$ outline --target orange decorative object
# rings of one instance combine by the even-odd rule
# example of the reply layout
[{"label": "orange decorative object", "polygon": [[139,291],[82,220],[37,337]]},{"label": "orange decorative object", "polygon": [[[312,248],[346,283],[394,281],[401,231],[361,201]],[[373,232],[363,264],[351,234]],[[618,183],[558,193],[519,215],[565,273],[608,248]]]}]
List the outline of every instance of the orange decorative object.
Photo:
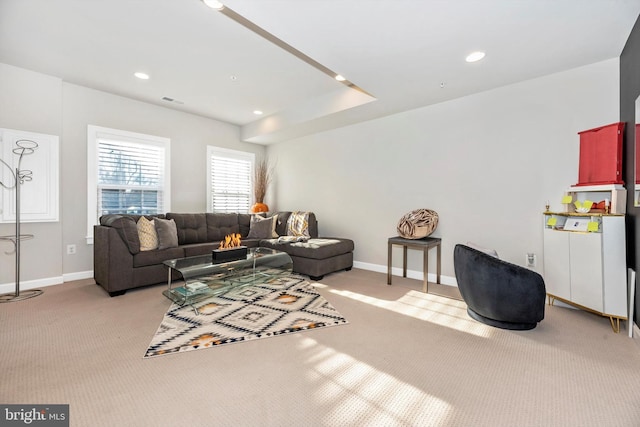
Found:
[{"label": "orange decorative object", "polygon": [[257,213],[268,212],[269,210],[269,206],[263,203],[255,203],[251,208],[251,213]]},{"label": "orange decorative object", "polygon": [[606,202],[603,200],[599,202],[593,204],[592,209],[593,210],[595,209],[604,210],[606,206]]}]

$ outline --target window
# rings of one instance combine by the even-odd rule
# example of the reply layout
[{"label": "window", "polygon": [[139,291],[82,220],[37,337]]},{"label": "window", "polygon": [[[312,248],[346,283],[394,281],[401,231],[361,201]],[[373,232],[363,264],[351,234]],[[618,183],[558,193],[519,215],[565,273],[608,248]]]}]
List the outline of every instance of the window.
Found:
[{"label": "window", "polygon": [[252,195],[252,180],[255,154],[209,146],[207,150],[207,212],[238,213],[248,213],[251,205]]},{"label": "window", "polygon": [[88,241],[92,242],[92,226],[97,224],[100,216],[108,214],[158,214],[170,210],[170,139],[118,130],[88,126]]}]

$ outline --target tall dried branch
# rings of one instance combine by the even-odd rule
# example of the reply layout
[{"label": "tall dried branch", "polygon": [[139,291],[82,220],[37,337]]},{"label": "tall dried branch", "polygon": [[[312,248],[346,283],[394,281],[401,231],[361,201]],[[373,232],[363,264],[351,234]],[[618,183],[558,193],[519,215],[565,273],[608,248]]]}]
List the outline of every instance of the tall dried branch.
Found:
[{"label": "tall dried branch", "polygon": [[264,203],[264,198],[268,187],[272,179],[273,171],[271,165],[267,159],[262,159],[256,163],[254,173],[254,194],[256,203]]}]

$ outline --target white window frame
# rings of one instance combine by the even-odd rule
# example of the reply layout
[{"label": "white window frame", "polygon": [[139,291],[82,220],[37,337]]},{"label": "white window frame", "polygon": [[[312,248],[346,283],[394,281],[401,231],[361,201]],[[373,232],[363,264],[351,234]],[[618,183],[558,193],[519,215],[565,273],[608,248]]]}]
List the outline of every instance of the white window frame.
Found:
[{"label": "white window frame", "polygon": [[[255,163],[255,154],[253,153],[230,149],[212,146],[207,146],[206,169],[207,173],[206,194],[207,192],[206,209],[207,212],[213,212],[212,176],[213,172],[211,163],[211,158],[214,156],[242,160],[249,161],[251,164],[249,175],[250,186],[249,189],[249,205],[246,213],[248,213],[254,199],[253,192],[253,179]],[[242,214],[246,212],[238,212]]]},{"label": "white window frame", "polygon": [[161,137],[121,130],[102,127],[92,125],[88,125],[87,144],[87,231],[86,239],[87,244],[93,244],[93,227],[98,224],[99,218],[97,194],[98,181],[97,177],[98,159],[98,140],[104,138],[134,142],[140,144],[146,144],[163,147],[165,151],[164,160],[163,204],[162,211],[167,212],[171,210],[171,176],[170,161],[171,155],[169,138]]}]

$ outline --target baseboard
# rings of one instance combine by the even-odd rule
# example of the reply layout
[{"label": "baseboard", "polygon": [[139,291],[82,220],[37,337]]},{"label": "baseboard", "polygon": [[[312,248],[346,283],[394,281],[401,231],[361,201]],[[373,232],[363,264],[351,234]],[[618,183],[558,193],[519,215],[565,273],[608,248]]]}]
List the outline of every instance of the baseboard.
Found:
[{"label": "baseboard", "polygon": [[77,280],[89,279],[94,277],[93,272],[92,270],[90,271],[79,272],[63,274],[64,283],[65,282],[67,282]]},{"label": "baseboard", "polygon": [[[20,281],[20,289],[23,290],[36,289],[59,284],[66,282],[91,278],[93,277],[93,271],[86,271],[84,272],[68,273],[61,276],[25,281]],[[0,294],[11,293],[15,293],[15,282],[10,283],[0,284]]]},{"label": "baseboard", "polygon": [[[62,276],[57,276],[59,277],[55,277],[25,281],[20,280],[20,289],[23,290],[36,289],[54,285],[60,284],[64,281]],[[13,283],[0,284],[0,294],[11,293],[15,293],[15,282],[11,282]]]},{"label": "baseboard", "polygon": [[[353,266],[360,269],[382,273],[387,273],[387,266],[369,263],[354,261]],[[457,282],[455,277],[441,275],[441,284],[457,287]],[[407,270],[407,277],[413,279],[423,281],[423,271]],[[392,276],[402,276],[402,268],[398,267],[392,267]],[[428,281],[434,283],[436,282],[437,276],[435,273],[428,273]]]}]

